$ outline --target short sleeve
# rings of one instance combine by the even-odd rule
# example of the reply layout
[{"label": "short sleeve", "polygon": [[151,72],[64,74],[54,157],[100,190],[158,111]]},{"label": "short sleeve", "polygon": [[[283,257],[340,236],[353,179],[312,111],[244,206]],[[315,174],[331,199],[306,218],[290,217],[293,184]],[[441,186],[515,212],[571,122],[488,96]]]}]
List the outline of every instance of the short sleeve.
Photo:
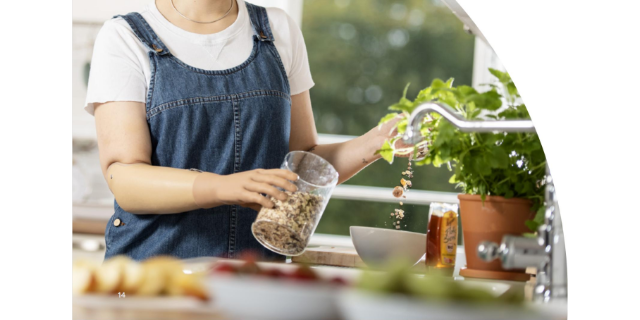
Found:
[{"label": "short sleeve", "polygon": [[285,68],[290,85],[291,95],[296,95],[312,88],[314,85],[311,74],[306,47],[302,31],[292,18],[282,10],[278,8],[267,8],[270,24],[275,40],[275,44]]},{"label": "short sleeve", "polygon": [[108,20],[98,33],[94,46],[91,62],[89,79],[86,99],[85,110],[93,115],[94,111],[94,103],[102,103],[114,101],[146,102],[147,81],[142,67],[146,56],[146,51],[133,32],[122,18]]}]

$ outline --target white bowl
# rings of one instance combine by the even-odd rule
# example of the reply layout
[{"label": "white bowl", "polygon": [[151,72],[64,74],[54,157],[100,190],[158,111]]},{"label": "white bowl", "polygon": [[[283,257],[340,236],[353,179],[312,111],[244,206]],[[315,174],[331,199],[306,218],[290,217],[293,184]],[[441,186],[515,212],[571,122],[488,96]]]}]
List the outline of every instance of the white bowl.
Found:
[{"label": "white bowl", "polygon": [[506,305],[502,306],[488,305],[477,305],[448,301],[429,301],[396,294],[378,294],[355,289],[342,292],[338,300],[344,320],[385,320],[392,319],[415,320],[456,320],[463,319],[486,320],[509,320],[513,319],[524,320],[537,320],[548,319],[548,317],[527,307],[518,307]]},{"label": "white bowl", "polygon": [[338,318],[338,313],[336,301],[336,287],[326,283],[318,283],[300,282],[284,279],[271,279],[258,276],[246,276],[220,275],[208,277],[207,283],[213,302],[213,308],[219,308],[226,315],[234,319],[270,319],[277,320],[334,319]]},{"label": "white bowl", "polygon": [[400,259],[413,262],[415,264],[420,261],[426,252],[426,234],[406,231],[368,227],[351,226],[350,231],[351,239],[358,254],[363,261],[370,267],[382,264],[390,259]]}]

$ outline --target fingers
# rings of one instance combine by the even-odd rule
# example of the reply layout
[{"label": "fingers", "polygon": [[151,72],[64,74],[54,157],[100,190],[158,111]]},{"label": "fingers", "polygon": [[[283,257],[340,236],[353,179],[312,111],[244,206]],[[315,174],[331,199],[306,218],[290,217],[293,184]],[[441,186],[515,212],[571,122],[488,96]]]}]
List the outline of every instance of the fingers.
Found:
[{"label": "fingers", "polygon": [[258,204],[254,203],[243,203],[245,204],[240,204],[241,207],[249,208],[251,209],[259,212],[261,210],[262,206]]},{"label": "fingers", "polygon": [[256,204],[263,207],[270,208],[270,209],[274,207],[274,203],[265,197],[259,194],[254,192],[246,191],[242,196],[243,203],[248,204]]},{"label": "fingers", "polygon": [[288,180],[295,181],[299,178],[297,174],[288,170],[282,169],[270,169],[266,170],[260,170],[259,173],[261,174],[274,175],[282,178]]},{"label": "fingers", "polygon": [[265,194],[273,197],[279,200],[284,201],[288,198],[286,194],[269,184],[265,183],[258,182],[254,182],[245,186],[245,189],[249,191]]},{"label": "fingers", "polygon": [[[268,174],[260,174],[250,177],[255,182],[265,183],[274,186],[282,188],[288,191],[293,192],[297,191],[297,187],[292,183],[285,178],[279,176]],[[294,172],[293,175],[297,176]],[[264,171],[269,171],[268,169]],[[285,171],[287,170],[282,170]]]}]

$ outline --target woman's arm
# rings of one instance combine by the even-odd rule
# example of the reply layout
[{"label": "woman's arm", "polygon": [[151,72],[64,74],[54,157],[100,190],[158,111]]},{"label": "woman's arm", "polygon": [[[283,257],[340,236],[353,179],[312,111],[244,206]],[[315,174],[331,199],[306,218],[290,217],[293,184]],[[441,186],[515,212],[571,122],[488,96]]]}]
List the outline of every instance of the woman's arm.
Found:
[{"label": "woman's arm", "polygon": [[380,158],[375,152],[381,147],[385,139],[396,134],[392,131],[394,120],[384,124],[381,128],[375,127],[365,134],[361,136],[345,142],[325,145],[318,145],[318,138],[313,116],[309,92],[308,90],[299,94],[292,96],[291,119],[291,130],[289,148],[291,151],[298,150],[310,151],[322,157],[331,163],[340,175],[338,183],[344,182],[371,163]]},{"label": "woman's arm", "polygon": [[263,193],[282,200],[286,200],[286,195],[275,186],[294,192],[297,188],[287,180],[297,180],[297,175],[288,171],[279,169],[266,170],[260,169],[229,175],[219,175],[207,172],[201,173],[189,170],[166,167],[152,166],[150,160],[152,151],[150,134],[146,120],[145,107],[142,102],[109,102],[102,104],[95,104],[95,116],[101,167],[105,178],[118,203],[124,210],[138,214],[155,213],[177,213],[202,208],[209,208],[226,204],[236,204],[259,210],[261,205],[272,209],[274,203],[259,194]]}]

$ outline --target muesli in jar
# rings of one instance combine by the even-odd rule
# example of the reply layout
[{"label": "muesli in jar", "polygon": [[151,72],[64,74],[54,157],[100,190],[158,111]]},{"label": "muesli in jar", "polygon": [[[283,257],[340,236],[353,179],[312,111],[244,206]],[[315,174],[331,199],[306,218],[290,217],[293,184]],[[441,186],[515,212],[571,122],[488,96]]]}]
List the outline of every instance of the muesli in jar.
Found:
[{"label": "muesli in jar", "polygon": [[275,205],[272,209],[263,207],[259,213],[256,220],[252,226],[252,230],[255,237],[270,249],[278,253],[288,255],[296,255],[302,253],[307,245],[310,237],[313,232],[318,221],[323,208],[322,196],[306,192],[291,192],[285,191],[288,196],[286,201],[281,201],[272,197],[271,199]]}]

